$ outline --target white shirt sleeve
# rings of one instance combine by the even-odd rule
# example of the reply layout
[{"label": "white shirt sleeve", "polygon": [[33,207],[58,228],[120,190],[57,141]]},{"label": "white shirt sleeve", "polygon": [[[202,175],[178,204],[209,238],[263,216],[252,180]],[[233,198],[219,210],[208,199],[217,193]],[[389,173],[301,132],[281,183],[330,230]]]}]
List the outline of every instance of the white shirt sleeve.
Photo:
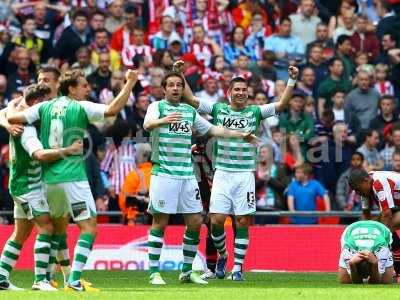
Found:
[{"label": "white shirt sleeve", "polygon": [[23,132],[21,136],[21,144],[24,149],[29,155],[31,158],[35,151],[41,150],[44,148],[43,147],[37,135],[37,132],[34,126],[25,126]]},{"label": "white shirt sleeve", "polygon": [[214,105],[205,100],[200,99],[202,98],[195,97],[197,98],[199,102],[199,106],[197,110],[200,113],[205,114],[203,113],[210,114],[212,113],[213,106]]},{"label": "white shirt sleeve", "polygon": [[98,122],[104,120],[105,115],[104,117],[105,111],[107,106],[105,104],[101,104],[88,101],[79,101],[78,103],[83,107],[85,111],[88,118],[89,122]]},{"label": "white shirt sleeve", "polygon": [[273,116],[276,114],[275,107],[275,103],[271,103],[262,105],[259,106],[261,110],[261,115],[263,119]]},{"label": "white shirt sleeve", "polygon": [[204,135],[210,130],[213,125],[197,113],[196,114],[193,126],[197,131],[199,134],[200,135]]},{"label": "white shirt sleeve", "polygon": [[145,124],[150,120],[158,119],[160,116],[158,105],[160,103],[157,101],[152,103],[148,106],[148,107],[144,120],[144,124]]},{"label": "white shirt sleeve", "polygon": [[39,110],[42,105],[46,103],[47,102],[41,102],[39,103],[34,105],[30,107],[23,112],[25,117],[27,121],[27,123],[31,124],[40,119]]}]

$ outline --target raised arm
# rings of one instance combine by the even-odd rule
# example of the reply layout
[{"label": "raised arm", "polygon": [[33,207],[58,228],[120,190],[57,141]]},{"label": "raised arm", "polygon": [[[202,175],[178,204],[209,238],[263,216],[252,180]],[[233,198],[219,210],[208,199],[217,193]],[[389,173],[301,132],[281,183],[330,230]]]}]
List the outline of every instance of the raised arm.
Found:
[{"label": "raised arm", "polygon": [[185,81],[185,87],[184,89],[182,98],[184,102],[188,104],[197,109],[199,108],[200,104],[200,102],[198,98],[194,96],[194,95],[183,73],[184,61],[180,60],[177,60],[173,65],[173,70],[181,74]]},{"label": "raised arm", "polygon": [[289,66],[288,70],[289,78],[286,87],[279,100],[279,101],[275,102],[275,108],[276,112],[281,112],[286,109],[289,103],[292,96],[292,92],[294,87],[296,83],[299,72],[297,68],[293,66]]},{"label": "raised arm", "polygon": [[125,75],[126,79],[126,82],[124,86],[115,99],[109,104],[107,106],[105,110],[104,115],[107,117],[111,116],[115,116],[123,109],[127,102],[129,98],[130,94],[136,83],[138,79],[138,74],[136,70],[128,70]]},{"label": "raised arm", "polygon": [[25,111],[22,111],[18,109],[18,105],[19,105],[22,99],[19,98],[12,101],[8,104],[6,114],[7,120],[9,124],[16,124],[27,123],[28,121],[25,115]]}]

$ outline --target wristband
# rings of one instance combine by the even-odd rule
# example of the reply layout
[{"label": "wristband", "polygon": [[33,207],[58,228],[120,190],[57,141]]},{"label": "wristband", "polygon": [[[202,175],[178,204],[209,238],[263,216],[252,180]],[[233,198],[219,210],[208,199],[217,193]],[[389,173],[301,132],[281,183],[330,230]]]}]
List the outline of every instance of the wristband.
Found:
[{"label": "wristband", "polygon": [[287,86],[294,87],[296,85],[297,79],[293,79],[289,77],[288,81],[287,82]]}]

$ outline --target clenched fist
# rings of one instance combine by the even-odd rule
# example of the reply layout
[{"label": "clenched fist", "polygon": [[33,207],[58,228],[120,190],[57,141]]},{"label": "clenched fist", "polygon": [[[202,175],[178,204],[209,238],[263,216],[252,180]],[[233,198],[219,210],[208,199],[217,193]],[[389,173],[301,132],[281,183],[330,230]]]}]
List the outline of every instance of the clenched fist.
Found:
[{"label": "clenched fist", "polygon": [[299,74],[299,72],[298,68],[293,66],[289,66],[288,71],[289,77],[294,80],[296,80]]},{"label": "clenched fist", "polygon": [[132,70],[130,69],[126,71],[125,76],[126,80],[128,81],[132,81],[136,82],[138,79],[138,71],[136,70]]},{"label": "clenched fist", "polygon": [[182,73],[183,71],[184,66],[184,62],[183,60],[179,60],[175,62],[174,62],[173,66],[173,70],[179,73]]}]

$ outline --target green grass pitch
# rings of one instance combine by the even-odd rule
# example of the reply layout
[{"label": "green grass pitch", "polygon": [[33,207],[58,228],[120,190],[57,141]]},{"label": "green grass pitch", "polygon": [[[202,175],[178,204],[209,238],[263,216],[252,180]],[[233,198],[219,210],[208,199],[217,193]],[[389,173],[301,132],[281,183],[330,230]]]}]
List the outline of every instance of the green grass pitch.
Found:
[{"label": "green grass pitch", "polygon": [[[395,285],[387,286],[378,285],[374,286],[365,285],[361,286],[349,285],[344,286],[337,283],[335,274],[329,273],[245,273],[246,282],[234,282],[227,280],[211,280],[207,286],[200,286],[192,284],[179,284],[177,272],[169,272],[163,273],[163,277],[167,281],[167,285],[162,287],[155,287],[148,284],[148,273],[141,271],[86,271],[83,275],[102,291],[98,293],[75,293],[60,291],[51,293],[28,291],[18,292],[0,291],[0,299],[11,300],[15,299],[22,300],[30,299],[45,300],[49,299],[56,300],[91,299],[100,300],[105,299],[120,300],[160,300],[164,299],[179,300],[193,300],[197,299],[206,300],[216,299],[220,300],[253,299],[257,300],[266,299],[348,299],[353,300],[360,299],[364,300],[371,299],[400,299],[400,286]],[[16,271],[11,276],[12,282],[23,288],[30,288],[33,278],[32,272],[26,271]]]}]

